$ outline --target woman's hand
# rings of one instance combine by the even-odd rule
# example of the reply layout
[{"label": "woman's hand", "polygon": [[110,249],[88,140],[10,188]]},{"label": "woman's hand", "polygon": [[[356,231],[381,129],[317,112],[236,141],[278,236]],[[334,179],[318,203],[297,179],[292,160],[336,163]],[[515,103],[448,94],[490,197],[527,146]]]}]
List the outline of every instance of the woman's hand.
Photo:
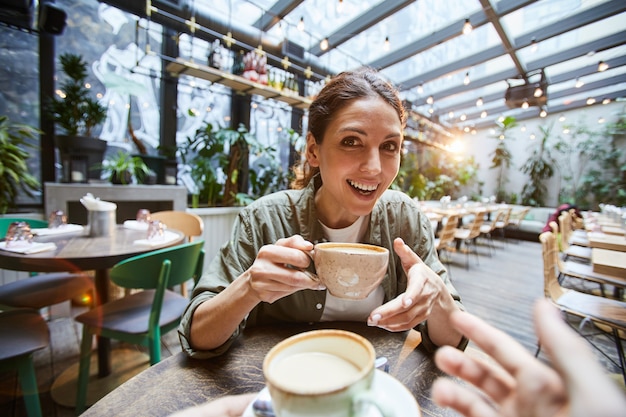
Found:
[{"label": "woman's hand", "polygon": [[394,242],[394,250],[398,255],[408,279],[407,288],[405,292],[372,312],[368,321],[369,325],[381,327],[391,331],[402,331],[411,329],[421,322],[428,319],[429,323],[429,335],[434,343],[438,345],[449,344],[456,346],[461,340],[461,335],[448,325],[449,315],[458,308],[441,278],[420,259],[402,239],[396,238]]},{"label": "woman's hand", "polygon": [[226,396],[204,404],[182,410],[170,416],[171,417],[238,417],[242,416],[249,404],[255,399],[258,394],[254,393],[250,394],[246,394]]},{"label": "woman's hand", "polygon": [[451,347],[443,347],[438,350],[435,359],[437,364],[444,372],[465,380],[481,390],[487,396],[447,379],[440,379],[433,385],[433,400],[443,407],[451,407],[467,417],[488,417],[495,416],[512,417],[533,416],[537,417],[592,416],[610,417],[622,415],[626,407],[624,396],[604,373],[584,339],[575,334],[563,321],[554,307],[544,300],[540,300],[535,307],[535,326],[541,345],[553,362],[554,369],[540,362],[511,337],[474,316],[460,312],[452,315],[452,324],[491,357],[492,361],[479,360]]},{"label": "woman's hand", "polygon": [[251,292],[261,301],[271,303],[295,292],[304,289],[321,290],[325,288],[309,274],[303,271],[311,264],[311,257],[305,252],[310,252],[314,246],[311,242],[306,241],[299,234],[286,238],[280,239],[274,244],[263,246],[259,251],[253,265],[241,276],[246,279]]}]

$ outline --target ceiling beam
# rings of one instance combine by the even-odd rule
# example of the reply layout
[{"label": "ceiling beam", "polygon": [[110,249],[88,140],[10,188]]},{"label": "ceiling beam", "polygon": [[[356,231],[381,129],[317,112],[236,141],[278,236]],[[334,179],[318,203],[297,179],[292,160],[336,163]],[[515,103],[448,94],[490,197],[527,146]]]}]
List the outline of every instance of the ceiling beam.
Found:
[{"label": "ceiling beam", "polygon": [[253,26],[262,31],[265,32],[269,31],[273,26],[277,24],[287,15],[299,6],[305,0],[278,0],[267,10],[263,12],[261,17],[257,21],[253,23]]},{"label": "ceiling beam", "polygon": [[318,43],[314,44],[308,51],[311,54],[318,57],[330,51],[331,49],[339,46],[352,38],[402,9],[415,2],[417,0],[387,0],[381,2],[364,13],[358,16],[335,31],[327,36],[329,45],[329,50],[322,50]]}]

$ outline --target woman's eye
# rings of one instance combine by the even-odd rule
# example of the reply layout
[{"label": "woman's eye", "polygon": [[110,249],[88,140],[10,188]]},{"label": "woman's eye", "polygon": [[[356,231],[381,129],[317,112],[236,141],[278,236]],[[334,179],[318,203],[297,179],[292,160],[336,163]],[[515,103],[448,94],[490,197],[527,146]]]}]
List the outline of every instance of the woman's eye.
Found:
[{"label": "woman's eye", "polygon": [[394,152],[398,149],[398,145],[394,142],[387,142],[382,145],[382,149],[385,150],[390,151],[394,151]]},{"label": "woman's eye", "polygon": [[345,146],[353,146],[357,145],[357,140],[354,138],[346,138],[342,140],[342,144]]}]

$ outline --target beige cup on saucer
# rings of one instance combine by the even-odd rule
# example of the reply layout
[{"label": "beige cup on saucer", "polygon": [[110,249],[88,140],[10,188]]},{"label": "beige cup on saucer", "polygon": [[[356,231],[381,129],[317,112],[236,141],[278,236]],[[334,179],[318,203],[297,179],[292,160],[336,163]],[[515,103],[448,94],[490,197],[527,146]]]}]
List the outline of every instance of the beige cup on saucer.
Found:
[{"label": "beige cup on saucer", "polygon": [[323,283],[331,294],[336,297],[351,299],[364,299],[381,283],[387,270],[389,259],[389,253],[388,249],[378,246],[366,244],[352,243],[325,242],[314,245],[313,257],[317,278]]},{"label": "beige cup on saucer", "polygon": [[272,401],[272,406],[277,417],[301,417],[314,416],[337,417],[355,417],[369,415],[369,407],[376,407],[382,416],[389,417],[391,406],[384,403],[384,398],[370,390],[374,374],[375,351],[371,343],[360,335],[342,330],[315,330],[293,336],[280,342],[269,351],[264,360],[263,369],[266,382]]}]

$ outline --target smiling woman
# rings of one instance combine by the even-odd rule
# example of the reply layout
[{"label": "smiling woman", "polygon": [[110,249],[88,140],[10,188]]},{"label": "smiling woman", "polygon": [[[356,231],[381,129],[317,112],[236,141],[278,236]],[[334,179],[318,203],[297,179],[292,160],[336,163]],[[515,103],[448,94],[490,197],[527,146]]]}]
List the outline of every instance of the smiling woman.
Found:
[{"label": "smiling woman", "polygon": [[[283,191],[262,197],[242,210],[233,228],[232,234],[197,285],[180,327],[183,349],[193,357],[206,358],[224,353],[246,326],[283,322],[310,322],[352,320],[393,331],[420,328],[427,349],[442,345],[465,346],[465,340],[448,326],[448,318],[452,312],[462,309],[459,296],[450,282],[434,247],[430,222],[413,200],[403,193],[388,189],[399,169],[405,113],[396,89],[372,69],[364,68],[356,71],[340,73],[324,87],[309,108],[309,127],[298,189]],[[307,254],[318,241],[368,243],[389,249],[390,257],[383,281],[364,299],[353,300],[334,296],[316,281],[310,279],[311,260]]]}]

